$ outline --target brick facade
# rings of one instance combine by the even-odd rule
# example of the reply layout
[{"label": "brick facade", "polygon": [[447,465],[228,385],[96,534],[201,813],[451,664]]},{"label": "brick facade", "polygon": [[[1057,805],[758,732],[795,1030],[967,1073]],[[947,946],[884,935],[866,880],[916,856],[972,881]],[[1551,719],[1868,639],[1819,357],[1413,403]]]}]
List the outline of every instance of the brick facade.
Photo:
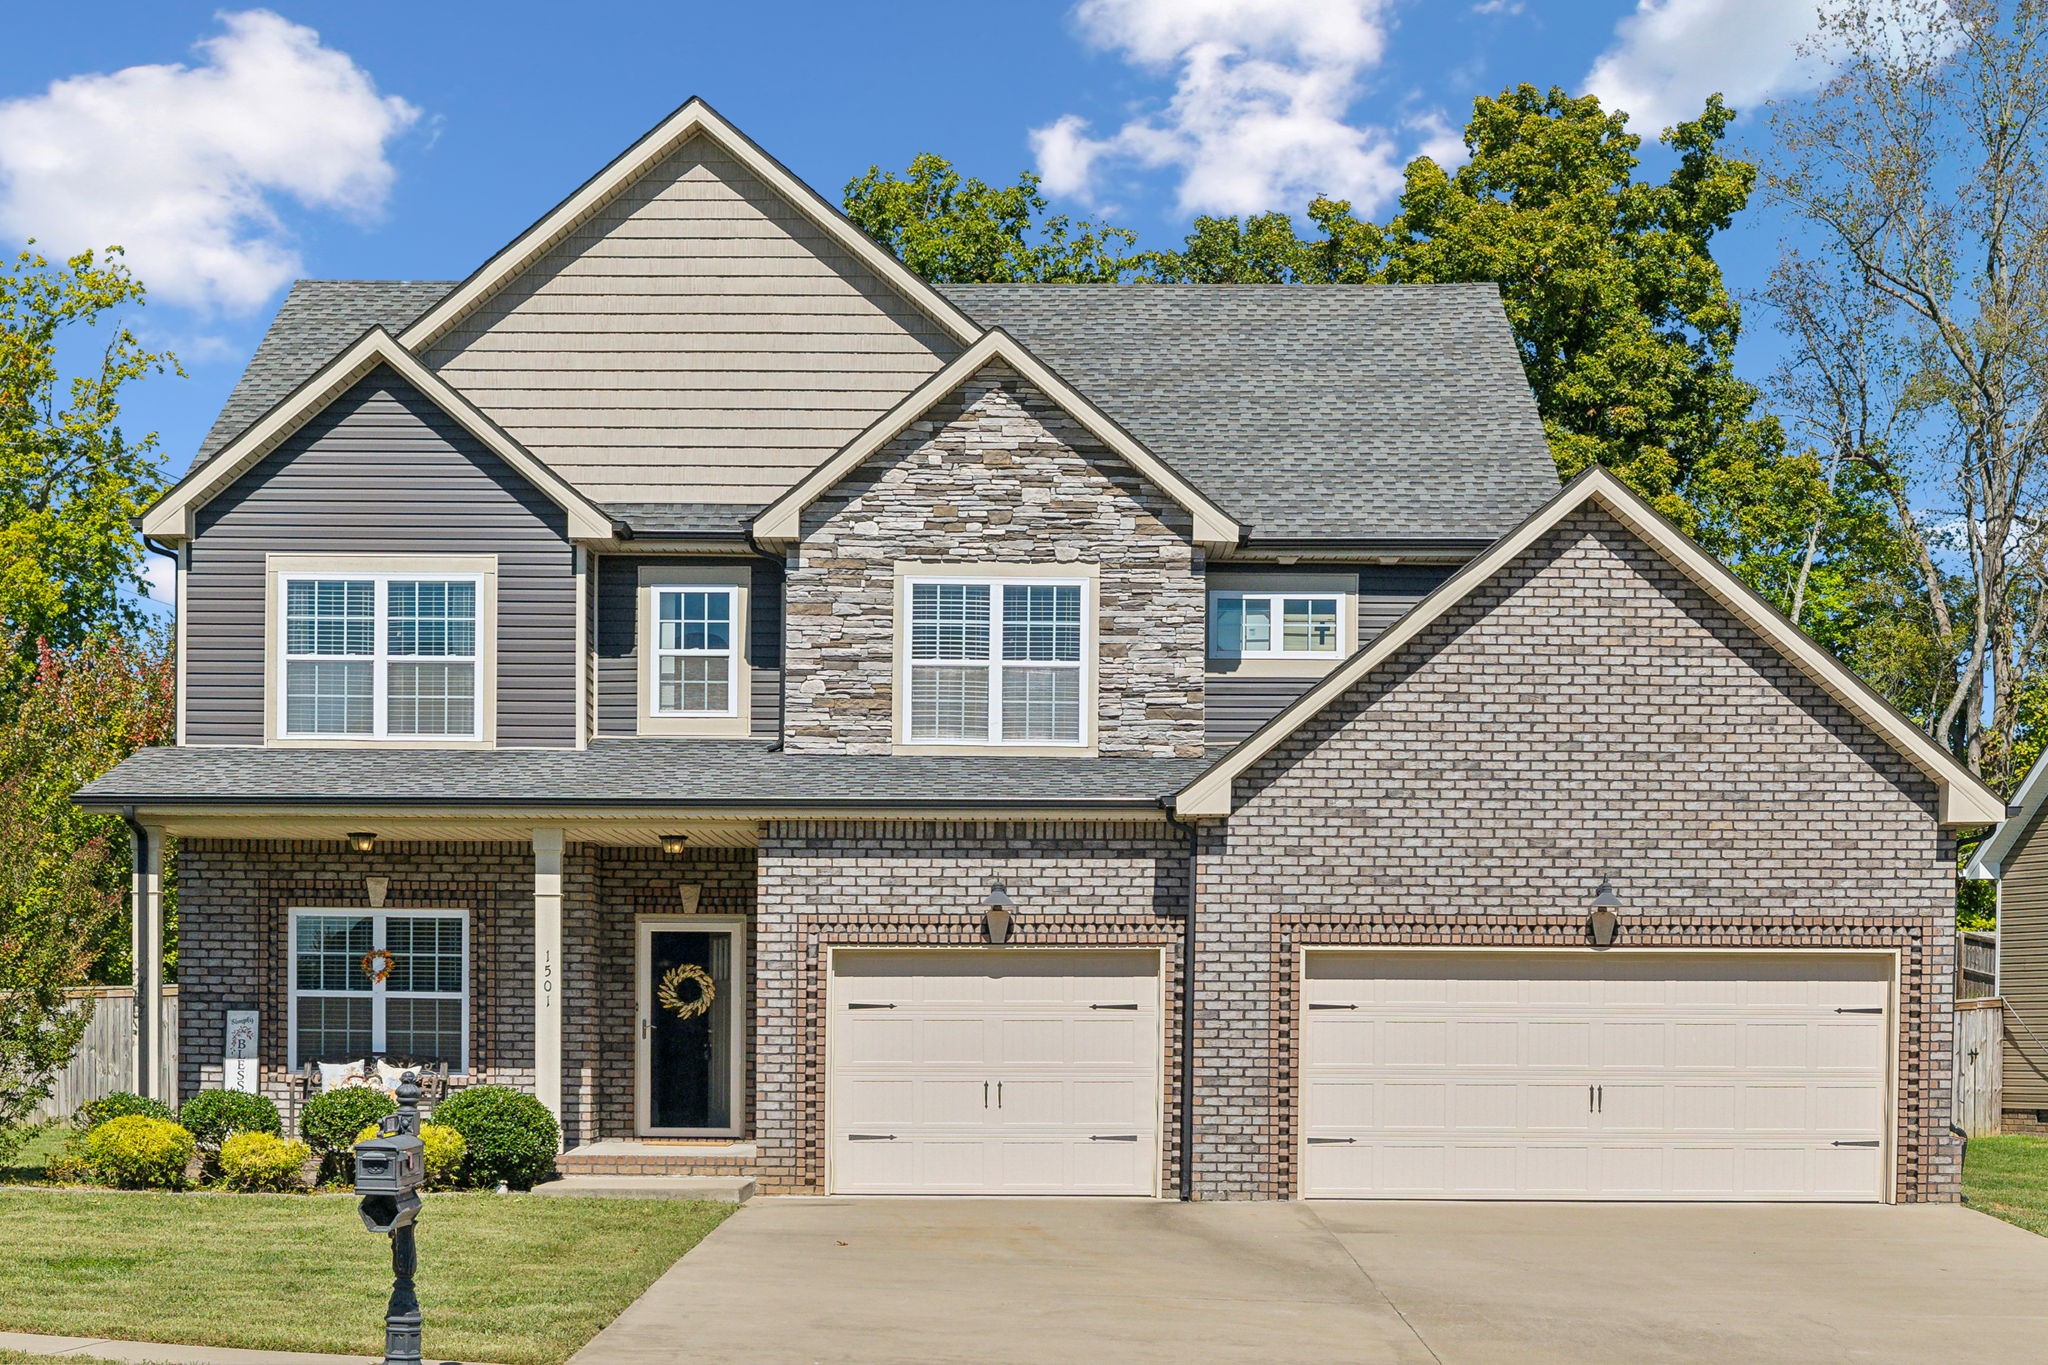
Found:
[{"label": "brick facade", "polygon": [[1196,1178],[1203,1198],[1283,1197],[1293,1193],[1295,952],[1305,945],[1356,943],[1561,947],[1580,944],[1587,900],[1606,875],[1623,898],[1628,946],[1882,948],[1900,954],[1897,1186],[1901,1199],[1956,1199],[1960,1148],[1949,1136],[1955,842],[1936,825],[1933,783],[1606,513],[1580,511],[1276,749],[1239,782],[1233,818],[1202,835],[1198,977],[1204,998],[1233,1004],[1203,1016],[1195,1082],[1202,1105]]},{"label": "brick facade", "polygon": [[801,550],[786,579],[785,743],[790,752],[890,752],[893,743],[896,651],[896,564],[904,562],[1097,565],[1097,751],[1103,754],[1199,755],[1203,751],[1204,621],[1203,562],[1187,514],[1031,386],[1000,366],[990,366],[871,458],[803,517]]}]

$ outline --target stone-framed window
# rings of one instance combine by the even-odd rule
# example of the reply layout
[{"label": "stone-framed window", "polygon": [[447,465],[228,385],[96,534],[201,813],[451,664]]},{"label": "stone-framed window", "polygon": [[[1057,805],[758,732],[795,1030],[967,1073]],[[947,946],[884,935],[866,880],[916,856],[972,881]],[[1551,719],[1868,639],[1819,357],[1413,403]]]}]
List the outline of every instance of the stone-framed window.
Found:
[{"label": "stone-framed window", "polygon": [[1094,630],[1088,577],[923,575],[911,572],[902,582],[903,690],[903,741],[911,745],[1081,748],[1090,742],[1093,685],[1091,664]]},{"label": "stone-framed window", "polygon": [[414,1061],[443,1060],[451,1073],[466,1073],[468,1062],[469,944],[467,914],[451,909],[385,910],[296,908],[291,911],[290,1056],[293,1070],[310,1061],[358,1061],[368,1056],[400,1055]]}]

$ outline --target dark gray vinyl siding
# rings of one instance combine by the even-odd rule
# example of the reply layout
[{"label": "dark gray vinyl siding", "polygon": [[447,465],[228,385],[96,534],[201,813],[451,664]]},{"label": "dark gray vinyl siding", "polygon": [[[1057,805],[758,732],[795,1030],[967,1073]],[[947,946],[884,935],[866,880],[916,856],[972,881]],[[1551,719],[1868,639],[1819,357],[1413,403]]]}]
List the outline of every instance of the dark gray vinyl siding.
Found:
[{"label": "dark gray vinyl siding", "polygon": [[[1205,680],[1205,737],[1210,745],[1233,745],[1243,740],[1314,684],[1316,678],[1277,678],[1210,672]],[[1363,566],[1359,571],[1357,636],[1354,649],[1371,642],[1455,571],[1455,566],[1396,566]],[[1329,566],[1313,568],[1259,570],[1260,576],[1280,580],[1292,573],[1329,576]]]},{"label": "dark gray vinyl siding", "polygon": [[[599,735],[630,736],[638,731],[637,588],[642,565],[732,565],[734,561],[616,555],[599,558],[597,572],[595,713]],[[778,738],[780,730],[782,667],[782,567],[774,561],[750,561],[748,661],[751,672],[751,731],[758,738]]]},{"label": "dark gray vinyl siding", "polygon": [[562,510],[402,380],[380,368],[352,387],[297,433],[206,505],[197,517],[186,587],[186,718],[188,743],[253,744],[262,743],[266,554],[488,554],[497,556],[497,743],[501,746],[559,746],[575,744],[576,599],[573,555]]}]

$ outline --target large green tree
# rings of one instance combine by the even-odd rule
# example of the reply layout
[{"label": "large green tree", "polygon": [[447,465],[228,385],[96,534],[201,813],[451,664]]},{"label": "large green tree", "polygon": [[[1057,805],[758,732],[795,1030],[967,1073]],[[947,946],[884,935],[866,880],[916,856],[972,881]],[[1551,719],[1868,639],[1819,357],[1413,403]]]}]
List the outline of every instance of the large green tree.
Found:
[{"label": "large green tree", "polygon": [[135,631],[145,624],[139,600],[144,550],[131,523],[163,482],[155,433],[130,440],[118,422],[123,387],[146,375],[177,368],[173,356],[144,347],[120,318],[144,300],[143,286],[127,271],[116,248],[55,263],[30,249],[0,268],[0,631],[18,644],[5,679],[11,691],[32,668],[39,640],[69,648],[104,630]]},{"label": "large green tree", "polygon": [[935,283],[1100,282],[1124,279],[1132,269],[1133,232],[1049,213],[1036,176],[1025,172],[1013,186],[992,186],[977,178],[965,178],[943,157],[927,153],[914,158],[905,174],[885,173],[876,165],[846,185],[842,200],[850,219],[922,277]]}]

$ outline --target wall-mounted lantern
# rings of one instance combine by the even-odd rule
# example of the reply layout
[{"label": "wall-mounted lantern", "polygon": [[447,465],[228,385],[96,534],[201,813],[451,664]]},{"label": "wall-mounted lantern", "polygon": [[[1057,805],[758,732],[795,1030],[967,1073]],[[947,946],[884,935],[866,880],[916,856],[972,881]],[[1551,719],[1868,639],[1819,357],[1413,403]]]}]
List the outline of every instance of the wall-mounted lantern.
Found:
[{"label": "wall-mounted lantern", "polygon": [[661,852],[666,855],[677,856],[685,853],[688,842],[688,835],[681,833],[665,833],[657,836]]},{"label": "wall-mounted lantern", "polygon": [[1619,911],[1623,903],[1608,879],[1603,878],[1592,901],[1586,925],[1588,935],[1595,947],[1609,947],[1615,940],[1619,926]]},{"label": "wall-mounted lantern", "polygon": [[357,831],[347,833],[345,837],[349,847],[354,853],[365,854],[373,852],[378,837],[374,832]]},{"label": "wall-mounted lantern", "polygon": [[983,899],[982,927],[990,944],[999,946],[1008,942],[1013,925],[1014,903],[1000,880],[991,881],[987,895]]}]

